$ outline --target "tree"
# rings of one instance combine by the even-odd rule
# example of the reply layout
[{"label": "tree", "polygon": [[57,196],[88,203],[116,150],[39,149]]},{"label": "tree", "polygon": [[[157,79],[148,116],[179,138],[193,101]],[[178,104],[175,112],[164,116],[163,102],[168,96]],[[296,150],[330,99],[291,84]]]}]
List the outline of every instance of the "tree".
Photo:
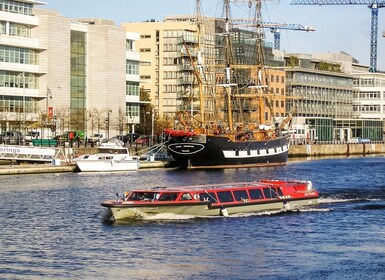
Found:
[{"label": "tree", "polygon": [[151,131],[151,121],[153,110],[153,105],[151,104],[151,100],[148,92],[142,87],[140,90],[140,101],[146,103],[141,103],[140,106],[140,121],[138,129],[138,132],[142,134],[149,134]]},{"label": "tree", "polygon": [[126,116],[125,112],[121,109],[123,108],[119,108],[118,110],[118,114],[116,118],[115,117],[115,121],[116,127],[118,132],[119,130],[119,135],[123,135],[123,133],[125,129],[127,119]]}]

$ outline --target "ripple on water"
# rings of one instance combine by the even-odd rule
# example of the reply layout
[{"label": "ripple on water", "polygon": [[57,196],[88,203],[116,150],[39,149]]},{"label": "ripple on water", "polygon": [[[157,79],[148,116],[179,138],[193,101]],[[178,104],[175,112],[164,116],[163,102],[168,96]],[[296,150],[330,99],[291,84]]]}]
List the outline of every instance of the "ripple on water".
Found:
[{"label": "ripple on water", "polygon": [[[385,176],[385,157],[347,159],[327,159],[311,161],[292,162],[287,165],[274,168],[249,168],[202,171],[156,170],[146,170],[130,173],[75,173],[3,176],[0,188],[0,247],[0,278],[7,279],[205,279],[380,279],[385,271],[383,267],[385,234],[383,219],[385,204],[384,180]],[[294,212],[271,212],[211,218],[203,217],[175,217],[168,215],[146,220],[105,223],[106,210],[99,203],[129,189],[153,186],[170,186],[239,181],[260,180],[258,179],[312,180],[314,187],[321,192],[320,205]]]}]

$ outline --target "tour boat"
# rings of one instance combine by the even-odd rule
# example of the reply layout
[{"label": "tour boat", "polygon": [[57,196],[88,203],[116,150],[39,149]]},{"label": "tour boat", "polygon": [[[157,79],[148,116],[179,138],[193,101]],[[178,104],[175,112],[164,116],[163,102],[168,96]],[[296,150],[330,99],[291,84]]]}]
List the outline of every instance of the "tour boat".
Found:
[{"label": "tour boat", "polygon": [[219,184],[172,187],[157,187],[146,189],[133,190],[125,192],[122,198],[117,194],[116,199],[107,200],[101,203],[102,206],[108,208],[112,214],[111,219],[116,220],[135,218],[144,218],[159,214],[168,214],[200,216],[226,216],[236,214],[280,210],[295,210],[307,206],[314,206],[318,204],[319,193],[313,187],[311,181],[290,181],[268,180],[263,180],[259,181]]},{"label": "tour boat", "polygon": [[88,154],[80,156],[74,159],[80,171],[93,172],[100,171],[98,172],[119,171],[133,171],[137,170],[140,166],[139,158],[134,156],[130,156],[128,149],[122,146],[119,140],[114,139],[114,141],[110,141],[106,143],[102,143],[98,148],[98,152],[94,154]]}]

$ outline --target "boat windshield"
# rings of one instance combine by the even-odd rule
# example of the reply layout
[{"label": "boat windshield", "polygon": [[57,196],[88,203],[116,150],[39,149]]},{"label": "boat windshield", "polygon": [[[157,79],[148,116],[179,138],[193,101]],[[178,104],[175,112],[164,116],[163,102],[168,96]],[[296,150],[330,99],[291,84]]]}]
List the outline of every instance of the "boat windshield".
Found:
[{"label": "boat windshield", "polygon": [[159,197],[159,193],[157,192],[132,192],[130,196],[126,199],[129,201],[149,201],[157,199]]},{"label": "boat windshield", "polygon": [[108,148],[100,147],[99,149],[98,147],[98,152],[102,153],[117,154],[128,154],[128,153],[127,149],[123,148],[119,149]]}]

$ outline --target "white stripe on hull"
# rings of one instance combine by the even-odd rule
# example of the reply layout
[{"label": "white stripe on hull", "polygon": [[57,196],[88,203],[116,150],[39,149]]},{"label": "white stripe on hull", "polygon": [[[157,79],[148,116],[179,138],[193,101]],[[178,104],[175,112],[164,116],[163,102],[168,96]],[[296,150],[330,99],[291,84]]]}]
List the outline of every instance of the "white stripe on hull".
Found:
[{"label": "white stripe on hull", "polygon": [[289,147],[289,145],[285,145],[285,146],[267,149],[251,150],[249,152],[244,150],[234,151],[236,150],[224,150],[223,153],[225,158],[254,158],[252,157],[258,158],[256,157],[272,156],[284,153],[288,151]]}]

